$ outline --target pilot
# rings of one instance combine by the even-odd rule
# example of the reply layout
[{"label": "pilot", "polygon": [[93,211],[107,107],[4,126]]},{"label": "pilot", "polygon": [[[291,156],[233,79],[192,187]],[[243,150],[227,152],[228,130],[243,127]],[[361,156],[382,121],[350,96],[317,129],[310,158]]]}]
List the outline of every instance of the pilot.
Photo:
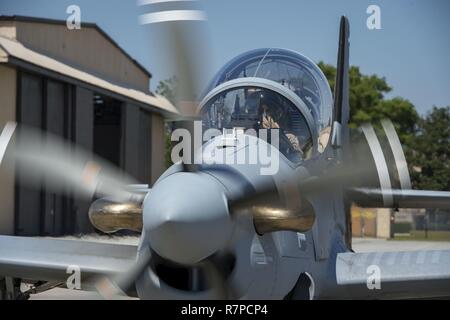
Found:
[{"label": "pilot", "polygon": [[261,117],[260,124],[260,128],[265,129],[282,129],[281,132],[287,139],[290,145],[290,149],[298,153],[303,154],[302,149],[298,138],[295,134],[291,132],[289,125],[282,125],[285,124],[289,121],[289,114],[283,109],[276,105],[276,99],[271,99],[266,95],[262,95],[260,102],[260,111]]}]

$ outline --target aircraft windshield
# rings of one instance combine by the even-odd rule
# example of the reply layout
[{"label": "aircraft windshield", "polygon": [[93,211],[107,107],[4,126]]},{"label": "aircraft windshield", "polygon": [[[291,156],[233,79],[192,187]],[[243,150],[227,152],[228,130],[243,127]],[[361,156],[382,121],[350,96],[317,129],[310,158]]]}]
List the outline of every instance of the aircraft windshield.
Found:
[{"label": "aircraft windshield", "polygon": [[222,68],[214,78],[207,89],[208,92],[223,83],[237,78],[254,77],[261,78],[277,82],[288,88],[303,100],[308,108],[314,120],[318,130],[319,136],[314,138],[318,140],[318,148],[321,153],[328,142],[330,132],[332,112],[332,94],[326,78],[318,67],[310,60],[298,53],[288,50],[272,48],[266,49],[258,49],[243,54],[235,58]]},{"label": "aircraft windshield", "polygon": [[[297,163],[311,156],[312,148],[312,139],[310,130],[305,119],[301,113],[289,100],[274,92],[266,89],[245,87],[234,89],[220,93],[208,102],[202,110],[204,131],[212,128],[221,130],[237,128],[245,130],[252,129],[258,134],[259,129],[279,129],[279,149],[290,161]],[[266,135],[270,136],[269,131]]]}]

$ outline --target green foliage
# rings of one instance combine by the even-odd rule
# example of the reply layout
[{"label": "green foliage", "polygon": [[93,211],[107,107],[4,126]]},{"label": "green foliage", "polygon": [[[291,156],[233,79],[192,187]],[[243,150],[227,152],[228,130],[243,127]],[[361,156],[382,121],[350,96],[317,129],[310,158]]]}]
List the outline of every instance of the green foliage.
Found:
[{"label": "green foliage", "polygon": [[155,91],[158,94],[163,96],[167,99],[173,104],[175,104],[176,98],[176,90],[178,81],[176,77],[172,76],[171,78],[164,80],[160,81]]},{"label": "green foliage", "polygon": [[173,163],[171,159],[172,144],[171,137],[171,132],[170,125],[166,123],[166,128],[164,137],[165,141],[165,164],[166,168],[169,168]]},{"label": "green foliage", "polygon": [[411,174],[416,188],[432,190],[450,190],[450,106],[441,108],[433,107],[432,111],[427,114],[419,123],[419,129],[415,138],[410,145],[412,150],[409,160],[412,166]]},{"label": "green foliage", "polygon": [[[393,89],[387,83],[385,78],[381,78],[375,75],[363,75],[357,66],[351,66],[349,72],[350,91],[349,95],[350,111],[350,128],[357,128],[364,123],[370,123],[376,128],[380,126],[380,120],[387,118],[393,122],[403,146],[409,167],[414,188],[432,190],[450,190],[449,146],[450,136],[450,111],[450,107],[442,108],[434,108],[424,119],[420,118],[413,104],[404,98],[398,97],[386,100],[385,95]],[[334,90],[336,71],[334,66],[319,62],[319,66],[327,78],[332,90]]]},{"label": "green foliage", "polygon": [[[392,99],[385,99],[385,94],[389,93],[392,89],[387,83],[385,78],[381,78],[376,75],[363,75],[360,71],[359,67],[351,66],[349,72],[350,94],[349,92],[350,114],[350,128],[357,128],[365,123],[370,123],[376,127],[379,126],[380,120],[387,118],[391,120],[398,131],[401,140],[404,144],[410,139],[415,130],[415,126],[419,118],[413,104],[407,100],[399,97]],[[336,74],[336,67],[319,62],[319,66],[323,71],[329,82],[331,89],[334,90],[334,85]]]},{"label": "green foliage", "polygon": [[[174,76],[168,79],[160,81],[156,89],[156,93],[163,96],[169,100],[173,104],[175,104],[176,98],[177,78]],[[171,124],[166,122],[165,127],[165,162],[166,168],[170,167],[173,163],[171,159],[172,142],[171,139],[172,128]]]},{"label": "green foliage", "polygon": [[393,228],[392,233],[397,234],[395,233],[408,234],[411,232],[412,227],[411,223],[405,222],[397,222],[393,224],[392,227]]}]

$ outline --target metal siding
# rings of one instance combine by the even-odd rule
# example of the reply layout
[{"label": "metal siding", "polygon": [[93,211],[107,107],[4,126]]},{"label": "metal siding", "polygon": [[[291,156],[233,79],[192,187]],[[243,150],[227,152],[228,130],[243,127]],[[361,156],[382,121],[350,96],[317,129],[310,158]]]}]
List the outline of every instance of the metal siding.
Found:
[{"label": "metal siding", "polygon": [[139,142],[140,136],[139,125],[140,109],[136,105],[130,104],[126,104],[125,109],[125,117],[124,121],[125,125],[124,132],[125,130],[125,140],[124,146],[125,150],[124,155],[124,168],[127,173],[139,180],[140,179],[139,154],[140,147]]},{"label": "metal siding", "polygon": [[[64,110],[65,102],[65,89],[64,84],[52,81],[47,81],[46,112],[46,130],[50,133],[62,137],[64,136],[64,120],[65,108]],[[62,223],[63,225],[63,211],[64,209],[62,196],[50,192],[46,192],[45,197],[45,214],[44,233],[55,236],[56,235],[61,235],[63,232]]]},{"label": "metal siding", "polygon": [[151,170],[152,160],[152,152],[151,148],[152,134],[152,128],[151,123],[152,115],[148,112],[140,109],[139,122],[139,163],[140,173],[139,178],[140,182],[147,184],[151,184],[152,174]]},{"label": "metal siding", "polygon": [[[0,125],[2,129],[8,121],[16,121],[16,107],[17,77],[17,73],[15,69],[0,64]],[[4,170],[0,170],[0,234],[14,234],[14,199],[15,195],[14,186],[14,173]]]},{"label": "metal siding", "polygon": [[[107,79],[120,85],[142,91],[148,90],[149,86],[149,76],[147,72],[136,65],[135,61],[128,56],[106,37],[95,28],[83,27],[75,32],[67,28],[65,24],[58,25],[52,24],[18,21],[16,24],[16,39],[20,42],[24,44],[29,48],[65,63],[78,67],[83,70],[89,70],[103,79]],[[98,52],[101,52],[101,59],[98,59]]]},{"label": "metal siding", "polygon": [[158,114],[153,113],[151,119],[152,119],[151,124],[151,181],[152,184],[163,174],[166,169],[165,156],[165,126],[163,117]]},{"label": "metal siding", "polygon": [[[83,148],[87,151],[93,151],[93,118],[94,114],[93,107],[93,92],[89,90],[80,87],[76,87],[75,106],[75,119],[72,120],[75,127],[75,143]],[[76,218],[76,225],[74,231],[78,233],[90,232],[94,231],[88,217],[88,212],[90,204],[90,201],[75,199],[73,200]]]},{"label": "metal siding", "polygon": [[[20,172],[16,171],[17,175],[16,214],[16,234],[31,236],[40,235],[41,229],[41,219],[42,195],[40,191],[26,186],[24,177],[20,177]],[[43,105],[42,88],[42,82],[41,78],[24,73],[22,73],[20,79],[20,102],[19,111],[20,117],[19,121],[29,126],[35,127],[40,129],[42,126],[42,109]]]}]

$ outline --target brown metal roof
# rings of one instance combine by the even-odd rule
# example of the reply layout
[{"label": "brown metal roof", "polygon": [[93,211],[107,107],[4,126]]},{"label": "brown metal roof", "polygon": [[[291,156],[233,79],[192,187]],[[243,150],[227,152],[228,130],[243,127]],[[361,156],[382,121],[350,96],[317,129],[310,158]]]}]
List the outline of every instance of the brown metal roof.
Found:
[{"label": "brown metal roof", "polygon": [[153,95],[141,91],[120,86],[81,70],[75,68],[45,55],[32,50],[26,47],[18,41],[0,36],[0,63],[15,63],[15,61],[22,61],[55,73],[114,93],[120,95],[149,106],[155,107],[167,115],[179,114],[175,107],[164,97],[157,95]]},{"label": "brown metal roof", "polygon": [[[93,28],[97,30],[101,34],[126,56],[151,79],[152,74],[141,64],[133,58],[122,48],[104,31],[97,24],[88,22],[82,22],[81,27],[89,28]],[[62,20],[53,19],[37,17],[32,17],[16,15],[8,16],[4,15],[0,15],[0,21],[7,21],[30,22],[47,24],[66,25],[66,21]]]}]

